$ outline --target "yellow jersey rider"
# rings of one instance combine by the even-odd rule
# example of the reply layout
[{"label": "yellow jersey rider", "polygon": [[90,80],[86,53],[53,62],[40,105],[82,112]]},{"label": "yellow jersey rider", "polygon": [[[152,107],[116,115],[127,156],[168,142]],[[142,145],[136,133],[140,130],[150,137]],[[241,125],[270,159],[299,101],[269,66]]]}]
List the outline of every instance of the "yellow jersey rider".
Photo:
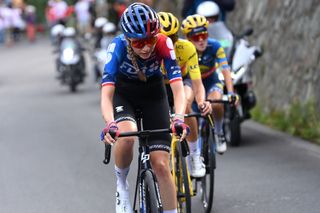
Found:
[{"label": "yellow jersey rider", "polygon": [[[200,109],[204,115],[212,112],[210,103],[205,101],[205,89],[202,83],[200,71],[198,61],[198,56],[196,50],[194,46],[190,41],[183,39],[178,38],[179,22],[177,18],[173,14],[165,12],[159,12],[158,14],[160,21],[161,25],[160,32],[165,35],[169,37],[172,41],[174,45],[174,49],[176,56],[177,61],[181,69],[184,82],[189,82],[184,84],[184,88],[186,99],[187,105],[186,109],[186,113],[192,113],[192,105],[195,98],[199,109]],[[190,149],[189,163],[191,176],[196,177],[203,177],[206,171],[200,155],[200,149],[198,145],[197,137],[193,136],[194,137],[187,137],[188,142]],[[198,130],[196,118],[186,118],[185,121],[191,129]],[[172,98],[172,93],[168,85],[167,90],[169,97],[169,103]],[[164,66],[163,68],[165,73]],[[191,83],[190,85],[189,80]]]}]

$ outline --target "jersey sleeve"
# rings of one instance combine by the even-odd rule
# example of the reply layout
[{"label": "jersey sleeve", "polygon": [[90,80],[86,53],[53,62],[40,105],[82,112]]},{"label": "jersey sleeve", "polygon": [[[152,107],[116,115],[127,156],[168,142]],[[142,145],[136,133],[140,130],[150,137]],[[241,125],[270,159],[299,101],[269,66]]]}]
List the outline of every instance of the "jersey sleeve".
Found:
[{"label": "jersey sleeve", "polygon": [[196,49],[192,43],[190,42],[188,42],[185,48],[184,53],[188,54],[187,57],[186,64],[187,74],[188,72],[191,80],[201,79],[201,74],[198,61],[198,56],[196,50]]},{"label": "jersey sleeve", "polygon": [[167,78],[168,78],[170,83],[171,83],[178,80],[182,80],[181,71],[180,67],[177,63],[173,45],[172,40],[167,37],[161,34],[158,35],[159,42],[157,42],[157,44],[156,48],[159,53],[163,59],[163,65],[166,71]]},{"label": "jersey sleeve", "polygon": [[115,77],[119,68],[120,61],[121,55],[122,53],[125,49],[120,37],[116,37],[109,45],[107,51],[107,56],[105,65],[104,70],[104,72],[102,76],[102,86],[110,85],[114,85],[115,83]]},{"label": "jersey sleeve", "polygon": [[219,42],[217,42],[217,46],[216,57],[219,68],[220,66],[223,69],[228,69],[229,67],[228,62],[226,56],[226,55],[223,48]]}]

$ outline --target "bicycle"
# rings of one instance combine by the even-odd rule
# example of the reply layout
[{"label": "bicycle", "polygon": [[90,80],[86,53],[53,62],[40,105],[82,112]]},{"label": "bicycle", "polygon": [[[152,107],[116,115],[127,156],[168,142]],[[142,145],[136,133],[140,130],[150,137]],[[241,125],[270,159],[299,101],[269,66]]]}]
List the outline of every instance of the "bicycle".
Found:
[{"label": "bicycle", "polygon": [[189,171],[187,165],[185,157],[189,154],[189,148],[186,140],[181,142],[173,136],[172,138],[170,158],[171,158],[171,163],[172,175],[176,186],[177,196],[178,209],[178,213],[186,212],[187,213],[191,213],[191,198],[193,195],[193,190],[192,183]]},{"label": "bicycle", "polygon": [[[199,128],[201,152],[201,156],[203,157],[206,168],[206,175],[201,178],[195,178],[191,177],[188,167],[185,162],[186,155],[182,149],[182,145],[175,140],[172,141],[171,148],[171,153],[172,169],[176,169],[176,171],[173,170],[173,175],[177,188],[178,206],[183,208],[178,208],[178,212],[191,212],[191,203],[190,198],[197,195],[198,191],[197,182],[200,182],[201,186],[200,193],[201,191],[201,198],[205,213],[210,213],[213,205],[214,189],[214,180],[216,165],[216,159],[215,155],[216,149],[214,134],[214,123],[210,114],[205,119],[200,113],[194,112],[186,115],[185,114],[185,118],[190,117],[197,117],[199,124]],[[221,100],[206,100],[212,103],[224,103],[222,104],[230,103],[226,96]],[[195,179],[195,183],[191,182]]]},{"label": "bicycle", "polygon": [[[136,209],[136,203],[139,202],[139,213],[162,213],[163,209],[157,180],[151,166],[150,157],[148,142],[148,137],[155,134],[172,133],[171,128],[165,129],[147,130],[143,130],[142,119],[142,114],[138,111],[136,115],[138,127],[138,131],[130,132],[123,132],[118,135],[118,137],[138,136],[139,140],[139,145],[138,166],[133,207],[133,212],[138,212]],[[108,164],[110,162],[111,150],[111,145],[106,143],[105,148],[105,158],[103,162],[104,164]],[[139,199],[137,202],[138,192],[139,194]]]}]

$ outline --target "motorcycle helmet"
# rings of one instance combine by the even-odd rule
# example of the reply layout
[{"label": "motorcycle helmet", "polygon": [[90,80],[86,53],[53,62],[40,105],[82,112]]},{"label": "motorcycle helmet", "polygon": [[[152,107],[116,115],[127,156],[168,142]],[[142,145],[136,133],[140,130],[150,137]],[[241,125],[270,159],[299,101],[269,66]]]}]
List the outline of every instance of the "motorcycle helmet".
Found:
[{"label": "motorcycle helmet", "polygon": [[99,17],[95,20],[94,24],[95,28],[101,28],[109,21],[104,17]]},{"label": "motorcycle helmet", "polygon": [[63,32],[65,28],[64,25],[58,24],[56,25],[54,25],[51,29],[51,36],[55,37],[61,35]]},{"label": "motorcycle helmet", "polygon": [[200,3],[197,8],[196,11],[197,14],[207,17],[212,17],[219,16],[220,11],[219,7],[215,2],[211,1],[205,1],[201,3]]},{"label": "motorcycle helmet", "polygon": [[109,22],[105,24],[102,29],[103,33],[107,33],[106,34],[110,33],[114,33],[116,31],[116,27],[115,24],[114,24],[110,22]]},{"label": "motorcycle helmet", "polygon": [[171,13],[163,12],[159,12],[158,14],[161,25],[160,32],[167,36],[169,36],[177,33],[179,29],[179,22],[177,18]]},{"label": "motorcycle helmet", "polygon": [[72,27],[68,27],[64,29],[63,32],[63,36],[66,37],[74,37],[76,34],[76,32],[74,28]]},{"label": "motorcycle helmet", "polygon": [[184,35],[189,36],[200,32],[207,31],[207,30],[209,23],[204,16],[196,14],[195,15],[191,15],[184,19],[181,26],[181,29]]},{"label": "motorcycle helmet", "polygon": [[129,38],[134,38],[141,39],[154,36],[159,32],[160,28],[160,22],[158,16],[154,10],[145,4],[141,3],[133,3],[124,11],[121,17],[120,24],[121,22],[121,28],[123,32],[124,35]]}]

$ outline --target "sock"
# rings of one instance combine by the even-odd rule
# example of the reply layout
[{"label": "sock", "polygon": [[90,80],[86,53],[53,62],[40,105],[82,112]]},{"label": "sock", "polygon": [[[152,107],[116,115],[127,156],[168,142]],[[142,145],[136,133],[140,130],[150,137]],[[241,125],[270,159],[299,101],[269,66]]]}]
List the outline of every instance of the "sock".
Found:
[{"label": "sock", "polygon": [[215,128],[215,133],[219,135],[223,134],[223,119],[217,120],[215,118],[214,122]]},{"label": "sock", "polygon": [[177,213],[177,209],[172,209],[174,210],[164,210],[163,213]]},{"label": "sock", "polygon": [[129,167],[122,169],[118,168],[115,164],[115,172],[117,180],[117,188],[120,188],[124,190],[128,190],[127,180],[127,176],[129,172],[130,167]]},{"label": "sock", "polygon": [[188,142],[189,147],[190,151],[190,155],[195,154],[200,154],[200,149],[199,144],[197,139],[196,141],[192,142]]}]

